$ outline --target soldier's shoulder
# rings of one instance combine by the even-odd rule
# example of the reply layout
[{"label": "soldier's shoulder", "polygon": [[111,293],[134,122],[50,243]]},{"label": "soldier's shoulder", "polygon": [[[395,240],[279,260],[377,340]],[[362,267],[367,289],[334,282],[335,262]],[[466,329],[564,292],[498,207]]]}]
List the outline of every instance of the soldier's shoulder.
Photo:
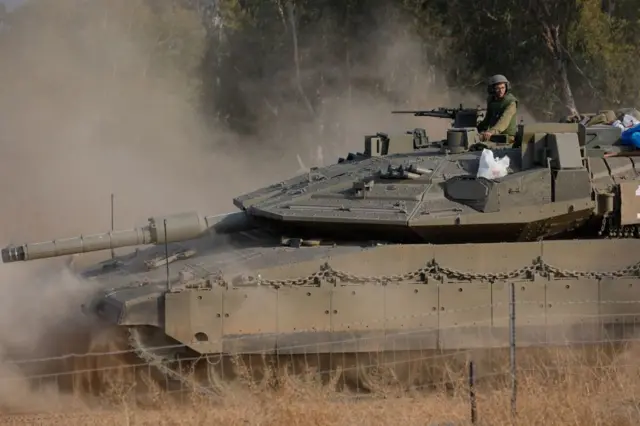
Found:
[{"label": "soldier's shoulder", "polygon": [[513,94],[511,93],[507,93],[505,96],[505,100],[507,103],[507,105],[515,102],[516,106],[519,102],[518,98]]}]

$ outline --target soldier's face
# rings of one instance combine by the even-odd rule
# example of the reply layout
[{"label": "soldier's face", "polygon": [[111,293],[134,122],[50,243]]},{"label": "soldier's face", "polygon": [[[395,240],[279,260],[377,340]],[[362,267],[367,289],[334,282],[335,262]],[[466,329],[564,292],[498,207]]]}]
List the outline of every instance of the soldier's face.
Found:
[{"label": "soldier's face", "polygon": [[503,98],[506,93],[506,84],[504,83],[499,83],[495,85],[494,86],[494,93],[497,98]]}]

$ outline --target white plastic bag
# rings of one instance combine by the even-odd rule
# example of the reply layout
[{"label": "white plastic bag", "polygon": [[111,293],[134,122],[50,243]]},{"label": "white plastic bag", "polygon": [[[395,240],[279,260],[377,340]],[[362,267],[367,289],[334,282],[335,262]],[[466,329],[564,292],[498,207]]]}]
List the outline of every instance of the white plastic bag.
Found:
[{"label": "white plastic bag", "polygon": [[640,121],[633,116],[628,114],[625,114],[622,119],[623,120],[617,120],[611,124],[611,125],[619,128],[624,131],[624,130],[637,126],[640,122]]},{"label": "white plastic bag", "polygon": [[625,128],[629,128],[634,127],[639,124],[640,124],[640,121],[633,116],[631,115],[625,114],[622,120],[622,123]]},{"label": "white plastic bag", "polygon": [[508,168],[510,164],[510,159],[507,155],[498,159],[494,158],[493,152],[490,150],[485,148],[482,152],[479,162],[477,177],[480,177],[488,179],[495,179],[503,177],[508,174]]}]

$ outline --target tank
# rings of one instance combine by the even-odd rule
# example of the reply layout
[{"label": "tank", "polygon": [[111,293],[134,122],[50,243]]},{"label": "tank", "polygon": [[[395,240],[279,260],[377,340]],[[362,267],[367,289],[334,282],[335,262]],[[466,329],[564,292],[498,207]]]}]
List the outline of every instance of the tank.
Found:
[{"label": "tank", "polygon": [[[519,347],[564,344],[569,340],[585,343],[623,335],[640,312],[639,262],[640,164],[632,151],[610,149],[617,141],[605,131],[593,133],[582,123],[520,123],[514,144],[498,139],[481,143],[474,125],[483,111],[464,107],[399,112],[454,120],[445,140],[430,140],[424,127],[396,134],[376,133],[365,137],[363,152],[352,153],[330,166],[318,168],[234,198],[237,212],[216,216],[185,213],[150,218],[146,227],[6,247],[1,251],[4,264],[113,249],[113,259],[77,270],[78,274],[104,287],[82,310],[125,336],[126,346],[168,383],[185,384],[219,394],[238,376],[239,365],[249,366],[254,380],[264,380],[269,370],[283,376],[340,370],[341,383],[361,389],[374,389],[378,383],[372,378],[381,361],[393,367],[393,380],[407,386],[416,384],[415,370],[427,369],[430,355],[473,350],[507,348],[510,343],[510,315],[514,315]],[[484,148],[510,159],[509,174],[495,180],[477,177],[479,160]],[[185,365],[202,373],[197,383],[186,379]],[[136,247],[133,253],[114,253],[122,247]]]}]

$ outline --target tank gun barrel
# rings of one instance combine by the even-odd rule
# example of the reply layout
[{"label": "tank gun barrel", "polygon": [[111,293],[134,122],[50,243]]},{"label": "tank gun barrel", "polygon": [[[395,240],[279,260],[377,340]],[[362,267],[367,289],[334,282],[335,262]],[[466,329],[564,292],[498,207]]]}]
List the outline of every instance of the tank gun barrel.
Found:
[{"label": "tank gun barrel", "polygon": [[[159,245],[167,243],[180,242],[200,237],[206,232],[227,233],[246,228],[248,224],[248,217],[242,212],[213,216],[202,217],[196,212],[191,212],[165,216],[148,218],[148,225],[129,229],[53,240],[8,246],[2,249],[2,263],[9,263],[70,255],[133,246],[153,244]],[[166,240],[165,237],[165,219],[166,221]]]}]

